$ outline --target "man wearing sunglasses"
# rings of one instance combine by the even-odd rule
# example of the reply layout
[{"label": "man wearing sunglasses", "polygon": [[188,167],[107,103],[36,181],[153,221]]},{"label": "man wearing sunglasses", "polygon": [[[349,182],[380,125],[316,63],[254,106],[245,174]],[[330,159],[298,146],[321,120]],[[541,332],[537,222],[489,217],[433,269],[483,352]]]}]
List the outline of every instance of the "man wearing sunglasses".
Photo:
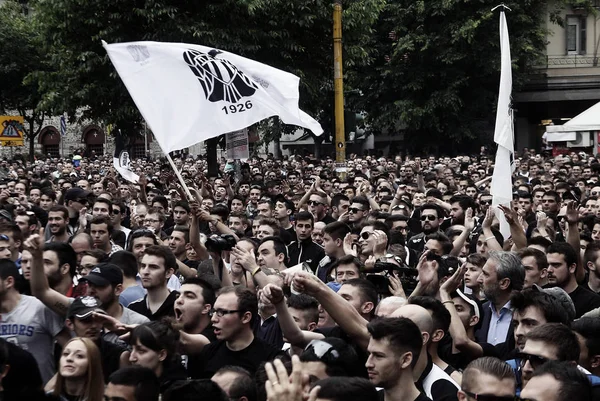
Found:
[{"label": "man wearing sunglasses", "polygon": [[421,214],[420,216],[422,232],[411,237],[407,242],[407,246],[411,249],[413,249],[419,253],[423,252],[425,244],[425,237],[428,235],[439,231],[444,218],[442,209],[435,204],[427,203],[421,209]]},{"label": "man wearing sunglasses", "polygon": [[550,361],[536,370],[528,384],[522,391],[520,400],[525,401],[588,401],[597,400],[597,394],[594,394],[590,382],[582,372],[571,364],[566,362],[560,362]]},{"label": "man wearing sunglasses", "polygon": [[517,374],[517,394],[519,394],[521,389],[527,386],[528,382],[533,376],[535,371],[548,361],[555,361],[568,362],[576,367],[580,352],[580,346],[576,335],[565,325],[558,323],[549,323],[532,329],[527,335],[525,345],[522,352],[517,354],[517,359],[521,362]]}]

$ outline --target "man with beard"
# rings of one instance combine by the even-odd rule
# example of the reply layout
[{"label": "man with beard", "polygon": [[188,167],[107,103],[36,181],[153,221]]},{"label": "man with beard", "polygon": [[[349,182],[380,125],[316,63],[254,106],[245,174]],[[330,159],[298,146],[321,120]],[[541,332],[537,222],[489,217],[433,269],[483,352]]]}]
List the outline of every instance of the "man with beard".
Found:
[{"label": "man with beard", "polygon": [[569,294],[575,306],[577,319],[587,312],[600,307],[600,296],[592,291],[587,287],[578,284],[576,278],[576,273],[578,261],[577,254],[573,247],[567,243],[562,243],[556,242],[549,246],[547,251],[548,267],[548,284],[551,286],[556,286],[561,288]]},{"label": "man with beard", "polygon": [[466,210],[470,208],[475,209],[475,204],[473,200],[470,196],[464,195],[456,195],[451,198],[449,202],[451,206],[450,216],[452,225],[464,225],[465,215]]},{"label": "man with beard", "polygon": [[72,233],[68,224],[69,220],[69,210],[63,206],[58,205],[50,208],[48,214],[48,226],[46,230],[50,234],[45,236],[49,237],[48,242],[60,242],[67,243]]},{"label": "man with beard", "polygon": [[20,275],[14,262],[8,259],[1,259],[0,264],[0,315],[1,319],[0,326],[1,332],[0,336],[25,350],[29,351],[34,356],[45,384],[54,374],[53,348],[55,339],[60,334],[63,340],[69,337],[63,331],[63,320],[47,308],[39,300],[34,297],[20,294],[15,287]]},{"label": "man with beard", "polygon": [[509,342],[507,349],[514,349],[514,339],[512,321],[513,315],[510,297],[514,291],[521,291],[524,285],[525,271],[520,259],[513,252],[497,251],[489,251],[489,258],[483,268],[478,280],[488,301],[484,304],[481,328],[476,333],[476,340],[482,343],[486,342],[495,345]]},{"label": "man with beard", "polygon": [[188,369],[189,375],[193,378],[210,378],[222,367],[230,365],[236,365],[248,370],[251,374],[255,373],[262,362],[274,359],[280,351],[256,337],[253,332],[254,322],[258,314],[258,302],[255,294],[244,287],[238,286],[236,287],[226,287],[221,289],[210,313],[212,322],[217,340],[205,346],[200,355],[196,356],[198,364],[196,369]]},{"label": "man with beard", "polygon": [[369,323],[367,327],[370,337],[367,349],[369,356],[365,365],[367,369],[369,379],[375,386],[383,388],[383,401],[425,401],[429,400],[415,385],[413,371],[421,353],[422,343],[421,332],[415,323],[407,318],[399,318],[381,318]]},{"label": "man with beard", "polygon": [[425,236],[440,230],[440,226],[444,219],[442,209],[437,205],[427,203],[421,209],[421,213],[420,218],[421,222],[422,232],[413,236],[408,240],[407,245],[409,248],[414,250],[419,253],[423,252],[425,244]]}]

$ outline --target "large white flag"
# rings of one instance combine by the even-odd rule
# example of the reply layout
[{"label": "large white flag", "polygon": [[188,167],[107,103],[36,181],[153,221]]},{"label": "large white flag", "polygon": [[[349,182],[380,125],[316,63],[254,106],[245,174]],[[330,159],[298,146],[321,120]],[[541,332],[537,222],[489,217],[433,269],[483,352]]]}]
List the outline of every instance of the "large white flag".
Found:
[{"label": "large white flag", "polygon": [[205,46],[178,43],[136,42],[109,44],[102,42],[112,62],[145,120],[153,132],[164,153],[183,149],[210,138],[229,132],[240,130],[271,116],[279,116],[283,122],[307,128],[317,135],[322,134],[323,130],[318,122],[299,109],[299,78],[294,75],[234,54]]},{"label": "large white flag", "polygon": [[[512,159],[514,154],[513,117],[511,106],[512,78],[512,69],[508,29],[504,11],[500,12],[500,37],[501,59],[501,72],[495,129],[494,136],[494,140],[498,145],[491,186],[491,193],[493,197],[492,205],[504,205],[509,207],[512,200],[512,174],[514,170],[514,164]],[[496,211],[500,224],[500,230],[504,238],[508,238],[510,231],[508,225],[500,211]]]}]

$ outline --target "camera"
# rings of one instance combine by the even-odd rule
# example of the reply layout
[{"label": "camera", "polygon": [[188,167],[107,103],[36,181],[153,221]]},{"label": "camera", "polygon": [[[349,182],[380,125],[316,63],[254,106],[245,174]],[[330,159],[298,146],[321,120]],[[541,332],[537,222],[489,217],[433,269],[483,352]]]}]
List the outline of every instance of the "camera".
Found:
[{"label": "camera", "polygon": [[223,251],[230,251],[235,246],[237,242],[234,236],[229,234],[224,234],[222,235],[214,235],[207,239],[205,245],[208,251],[211,252],[219,253]]},{"label": "camera", "polygon": [[[396,272],[406,294],[408,296],[413,292],[417,284],[417,277],[418,273],[416,269],[405,266],[407,265],[402,266],[392,263],[380,262],[376,262],[373,269],[369,270],[369,274],[366,275],[366,279],[375,285],[378,293],[384,295],[391,295],[389,288],[389,281],[388,277]],[[372,274],[374,273],[386,273],[384,274]]]}]

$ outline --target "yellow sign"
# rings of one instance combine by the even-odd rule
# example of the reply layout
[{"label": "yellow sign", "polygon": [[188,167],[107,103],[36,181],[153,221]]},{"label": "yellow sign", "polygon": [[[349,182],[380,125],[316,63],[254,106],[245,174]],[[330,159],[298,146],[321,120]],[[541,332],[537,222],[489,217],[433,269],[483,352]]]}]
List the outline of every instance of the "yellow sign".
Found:
[{"label": "yellow sign", "polygon": [[24,118],[21,116],[0,116],[0,146],[24,146]]}]

